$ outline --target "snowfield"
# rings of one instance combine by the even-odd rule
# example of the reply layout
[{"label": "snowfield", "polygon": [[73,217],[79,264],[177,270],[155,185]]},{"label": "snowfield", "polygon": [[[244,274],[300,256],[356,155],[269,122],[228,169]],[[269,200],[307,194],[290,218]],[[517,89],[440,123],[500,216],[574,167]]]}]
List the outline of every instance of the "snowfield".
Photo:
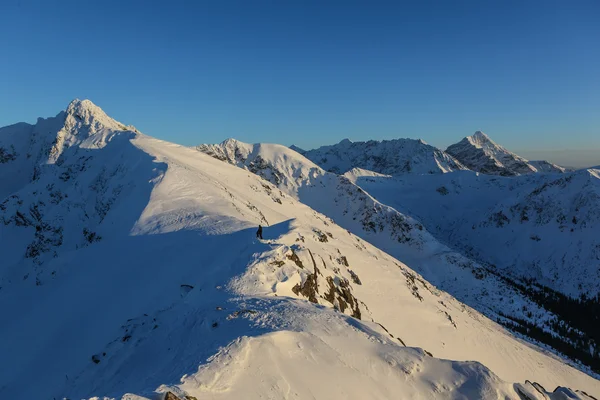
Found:
[{"label": "snowfield", "polygon": [[[334,198],[347,189],[362,202],[347,201],[340,209],[359,214],[374,207],[388,219],[400,213],[375,200],[347,178],[331,174],[299,159],[278,159],[289,168],[277,187],[264,177],[279,171],[266,162],[253,173],[192,149],[148,137],[109,118],[91,102],[75,100],[63,113],[34,125],[21,124],[0,130],[0,178],[0,239],[2,254],[0,269],[0,394],[7,398],[40,399],[132,399],[345,398],[541,399],[588,398],[600,394],[600,381],[537,346],[516,337],[496,323],[432,285],[410,267],[422,250],[403,260],[401,251],[393,256],[376,247],[349,230],[315,209],[327,192],[314,189],[323,184]],[[410,217],[402,216],[410,231],[384,229],[396,244],[399,237],[433,238]],[[254,238],[258,223],[264,225],[264,241]]]}]

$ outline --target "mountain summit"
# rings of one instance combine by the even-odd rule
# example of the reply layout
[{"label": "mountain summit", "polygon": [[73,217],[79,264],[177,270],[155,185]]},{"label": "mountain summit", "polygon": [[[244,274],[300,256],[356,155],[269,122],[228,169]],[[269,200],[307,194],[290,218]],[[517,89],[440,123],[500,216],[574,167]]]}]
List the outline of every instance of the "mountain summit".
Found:
[{"label": "mountain summit", "polygon": [[459,142],[450,146],[446,149],[446,153],[451,155],[471,170],[487,174],[507,176],[512,176],[540,172],[565,172],[564,168],[558,166],[545,161],[529,161],[509,151],[505,148],[497,144],[487,135],[480,131],[476,131],[472,136],[468,136],[464,138]]}]

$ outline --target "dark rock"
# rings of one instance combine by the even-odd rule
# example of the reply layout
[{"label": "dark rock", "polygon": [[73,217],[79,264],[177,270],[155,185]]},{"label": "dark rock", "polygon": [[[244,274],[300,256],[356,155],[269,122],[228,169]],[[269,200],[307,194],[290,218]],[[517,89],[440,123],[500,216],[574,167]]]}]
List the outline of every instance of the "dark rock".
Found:
[{"label": "dark rock", "polygon": [[361,281],[358,276],[354,271],[350,270],[348,270],[354,283],[358,285],[362,285]]},{"label": "dark rock", "polygon": [[288,253],[287,258],[289,259],[295,263],[298,267],[303,268],[304,268],[303,264],[296,253],[292,250],[292,252],[290,256]]}]

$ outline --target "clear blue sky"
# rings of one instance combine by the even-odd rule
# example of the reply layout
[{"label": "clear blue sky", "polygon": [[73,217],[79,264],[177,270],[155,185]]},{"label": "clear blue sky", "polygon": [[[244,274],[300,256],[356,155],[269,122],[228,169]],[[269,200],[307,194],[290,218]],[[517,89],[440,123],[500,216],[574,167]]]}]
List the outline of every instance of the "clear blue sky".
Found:
[{"label": "clear blue sky", "polygon": [[117,120],[135,125],[144,133],[187,145],[221,141],[229,136],[251,142],[275,142],[309,147],[336,142],[346,137],[355,140],[413,137],[444,147],[479,129],[510,149],[600,148],[600,1],[447,1],[379,2],[356,1],[109,1],[7,0],[0,2],[0,126],[56,114],[74,98],[89,98]]}]

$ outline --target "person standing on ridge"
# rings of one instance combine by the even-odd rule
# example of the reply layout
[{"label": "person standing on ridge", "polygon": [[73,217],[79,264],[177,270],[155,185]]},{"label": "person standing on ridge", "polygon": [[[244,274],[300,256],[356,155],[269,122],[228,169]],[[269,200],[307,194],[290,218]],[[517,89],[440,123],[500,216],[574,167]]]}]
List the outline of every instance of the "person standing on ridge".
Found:
[{"label": "person standing on ridge", "polygon": [[256,233],[257,238],[261,239],[261,240],[263,239],[262,232],[262,227],[260,224]]}]

